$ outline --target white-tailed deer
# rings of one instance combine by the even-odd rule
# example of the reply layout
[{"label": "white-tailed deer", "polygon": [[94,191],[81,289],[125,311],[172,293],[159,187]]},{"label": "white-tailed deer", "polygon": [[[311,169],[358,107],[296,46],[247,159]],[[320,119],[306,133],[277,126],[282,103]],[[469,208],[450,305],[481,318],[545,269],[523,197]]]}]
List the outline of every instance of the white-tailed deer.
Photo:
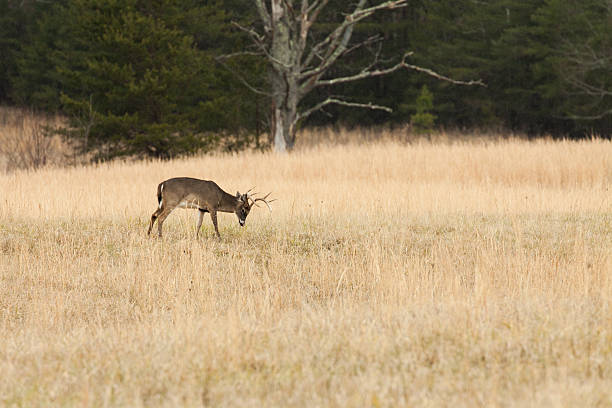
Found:
[{"label": "white-tailed deer", "polygon": [[262,198],[255,198],[247,193],[243,194],[237,192],[235,196],[225,192],[213,181],[184,177],[167,179],[159,184],[157,190],[158,208],[152,215],[147,234],[150,235],[153,225],[156,220],[158,224],[158,236],[162,237],[162,226],[164,221],[175,208],[198,209],[199,213],[196,230],[197,239],[205,212],[209,212],[217,235],[221,239],[218,229],[217,220],[217,212],[235,213],[238,218],[240,226],[244,226],[246,218],[252,206],[257,206],[256,201],[263,201],[271,211],[269,204],[272,200],[266,200],[270,193]]}]

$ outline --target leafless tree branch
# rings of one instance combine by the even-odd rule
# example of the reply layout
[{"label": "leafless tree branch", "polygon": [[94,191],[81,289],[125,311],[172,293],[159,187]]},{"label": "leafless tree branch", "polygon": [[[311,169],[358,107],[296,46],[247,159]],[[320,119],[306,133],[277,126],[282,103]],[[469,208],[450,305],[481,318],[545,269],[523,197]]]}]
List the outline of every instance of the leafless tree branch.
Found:
[{"label": "leafless tree branch", "polygon": [[232,25],[242,31],[248,34],[251,38],[254,44],[260,49],[264,52],[266,52],[265,40],[265,36],[259,34],[253,28],[245,27],[238,23],[232,20]]},{"label": "leafless tree branch", "polygon": [[[331,85],[354,81],[364,78],[381,76],[402,69],[415,70],[454,84],[484,86],[481,80],[465,81],[454,80],[429,69],[407,63],[406,59],[411,53],[405,54],[399,63],[385,68],[393,62],[380,62],[380,48],[372,51],[373,57],[372,62],[356,74],[333,78],[324,78],[329,69],[343,56],[356,50],[379,42],[380,38],[375,35],[357,44],[350,44],[355,24],[379,11],[396,9],[408,6],[408,0],[354,0],[349,12],[334,28],[320,39],[313,41],[310,30],[329,0],[287,0],[254,0],[264,28],[264,35],[235,23],[234,25],[247,34],[262,53],[271,67],[269,74],[272,101],[273,121],[272,131],[275,147],[280,151],[292,148],[295,135],[296,124],[313,113],[331,104],[362,108],[381,110],[391,112],[389,107],[368,103],[360,103],[348,101],[333,96],[299,113],[299,105],[304,96],[315,87]],[[252,90],[256,90],[244,78],[240,78]],[[260,94],[267,94],[259,90],[255,91]]]},{"label": "leafless tree branch", "polygon": [[[261,90],[250,84],[243,75],[228,65],[225,60],[230,58],[234,56],[240,55],[242,53],[234,53],[232,54],[224,55],[216,57],[215,60],[217,62],[234,75],[245,86],[254,93],[270,97],[272,95],[269,93]],[[246,55],[251,54],[250,52]]]},{"label": "leafless tree branch", "polygon": [[301,120],[306,118],[315,112],[330,104],[336,104],[345,106],[354,107],[364,108],[376,110],[383,110],[390,113],[392,112],[392,109],[388,107],[374,104],[370,103],[361,103],[345,101],[336,98],[330,97],[325,100],[306,110],[300,113],[296,116],[295,123],[299,122]]},{"label": "leafless tree branch", "polygon": [[383,9],[393,9],[407,6],[407,0],[401,0],[387,1],[368,8],[363,8],[365,4],[365,0],[361,0],[351,14],[347,15],[342,23],[324,39],[312,47],[308,55],[302,63],[302,68],[307,68],[312,62],[315,56],[321,53],[323,49],[327,49],[323,61],[316,67],[303,72],[303,77],[318,76],[325,72],[337,59],[344,51],[352,34],[352,28],[358,22],[368,17],[377,11]]},{"label": "leafless tree branch", "polygon": [[253,56],[258,57],[264,55],[262,52],[246,51],[241,51],[232,53],[228,54],[225,54],[215,57],[216,60],[227,60],[235,57],[244,56]]},{"label": "leafless tree branch", "polygon": [[354,81],[366,78],[384,75],[394,72],[402,68],[410,69],[425,73],[438,79],[446,81],[454,84],[465,85],[474,85],[487,86],[480,80],[462,81],[453,79],[440,74],[430,69],[406,63],[405,59],[413,53],[411,52],[405,54],[401,61],[395,65],[386,69],[372,70],[365,69],[354,75],[344,77],[340,77],[326,80],[319,80],[314,82],[313,87],[325,86]]},{"label": "leafless tree branch", "polygon": [[602,85],[594,85],[585,81],[574,76],[569,75],[565,77],[566,81],[581,91],[580,93],[585,95],[602,97],[608,96],[612,96],[612,90],[608,90]]},{"label": "leafless tree branch", "polygon": [[573,114],[566,116],[567,119],[578,120],[595,120],[602,119],[607,116],[612,114],[612,109],[611,109],[604,111],[599,114],[595,115],[579,115]]},{"label": "leafless tree branch", "polygon": [[345,56],[360,48],[370,46],[368,45],[378,44],[379,46],[376,53],[373,63],[368,67],[368,69],[373,66],[378,62],[378,58],[380,54],[381,49],[380,45],[383,39],[380,35],[376,34],[367,38],[367,39],[348,48],[344,52],[342,56]]},{"label": "leafless tree branch", "polygon": [[254,30],[243,26],[236,22],[232,22],[232,25],[249,34],[251,38],[255,44],[261,51],[266,57],[269,61],[274,63],[273,66],[280,66],[286,69],[292,68],[276,58],[270,54],[269,50],[265,43],[265,37],[261,35]]},{"label": "leafless tree branch", "polygon": [[465,85],[469,86],[476,85],[486,87],[486,85],[481,79],[475,80],[465,81],[457,80],[447,77],[436,72],[430,69],[417,66],[412,64],[402,63],[402,67],[410,69],[420,72],[422,72],[437,79],[459,85]]},{"label": "leafless tree branch", "polygon": [[264,25],[264,29],[267,33],[271,32],[272,28],[272,23],[270,14],[265,4],[265,0],[255,0],[256,5],[260,18]]}]

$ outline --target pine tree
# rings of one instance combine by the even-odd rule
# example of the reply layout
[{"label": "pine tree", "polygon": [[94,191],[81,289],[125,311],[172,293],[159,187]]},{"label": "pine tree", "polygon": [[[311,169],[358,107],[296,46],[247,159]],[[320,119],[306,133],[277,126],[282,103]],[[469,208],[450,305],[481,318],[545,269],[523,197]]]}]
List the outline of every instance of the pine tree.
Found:
[{"label": "pine tree", "polygon": [[535,31],[540,41],[532,43],[544,58],[535,68],[539,72],[554,76],[556,81],[543,83],[538,89],[543,95],[556,101],[554,115],[569,124],[573,125],[573,132],[579,136],[592,133],[597,133],[608,136],[612,133],[612,50],[612,3],[604,0],[566,1],[550,0],[538,10],[534,17],[537,27]]},{"label": "pine tree", "polygon": [[436,116],[430,112],[433,110],[433,95],[429,90],[427,86],[423,85],[416,101],[416,113],[411,116],[411,124],[416,133],[426,134],[432,132],[436,117]]},{"label": "pine tree", "polygon": [[228,75],[214,60],[219,48],[228,44],[221,41],[211,45],[205,43],[222,37],[230,19],[217,4],[201,5],[196,1],[160,0],[152,2],[143,0],[74,0],[55,5],[39,22],[32,35],[32,42],[24,48],[20,61],[20,76],[15,80],[17,97],[24,103],[48,110],[59,109],[70,118],[70,127],[63,132],[84,151],[93,152],[97,158],[108,158],[119,155],[166,157],[207,149],[216,142],[225,129],[230,129],[238,114],[245,115],[245,110],[238,111],[242,105],[236,103],[239,97],[228,93],[227,88],[238,88],[234,81],[224,82]]}]

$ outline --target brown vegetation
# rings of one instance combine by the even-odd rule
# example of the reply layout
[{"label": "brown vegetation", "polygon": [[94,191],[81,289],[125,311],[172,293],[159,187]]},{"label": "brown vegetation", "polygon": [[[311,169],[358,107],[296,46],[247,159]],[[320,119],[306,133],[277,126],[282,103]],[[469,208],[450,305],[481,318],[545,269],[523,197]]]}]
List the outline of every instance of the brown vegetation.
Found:
[{"label": "brown vegetation", "polygon": [[[381,143],[304,148],[288,156],[254,152],[235,155],[219,155],[162,162],[112,163],[81,167],[0,174],[0,405],[35,406],[202,406],[604,406],[612,404],[612,143],[605,141],[523,141],[517,139],[453,143]],[[201,239],[193,239],[196,211],[176,211],[166,222],[164,240],[145,238],[150,215],[157,205],[156,186],[173,175],[213,179],[224,189],[241,191],[254,185],[277,196],[271,216],[266,209],[254,209],[242,229],[233,216],[220,215],[221,242],[206,221]]]},{"label": "brown vegetation", "polygon": [[19,169],[32,169],[50,166],[64,165],[75,160],[71,156],[69,147],[63,142],[59,136],[54,134],[54,130],[63,124],[63,120],[59,115],[49,116],[23,109],[0,107],[0,172],[12,171]]}]

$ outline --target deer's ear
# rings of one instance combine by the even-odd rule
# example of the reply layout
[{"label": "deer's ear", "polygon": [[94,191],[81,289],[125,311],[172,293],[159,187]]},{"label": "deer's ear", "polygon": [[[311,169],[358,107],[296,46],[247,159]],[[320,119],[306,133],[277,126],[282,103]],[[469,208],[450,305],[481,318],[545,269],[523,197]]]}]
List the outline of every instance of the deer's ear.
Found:
[{"label": "deer's ear", "polygon": [[242,197],[241,196],[239,192],[237,190],[236,197],[238,198]]}]

